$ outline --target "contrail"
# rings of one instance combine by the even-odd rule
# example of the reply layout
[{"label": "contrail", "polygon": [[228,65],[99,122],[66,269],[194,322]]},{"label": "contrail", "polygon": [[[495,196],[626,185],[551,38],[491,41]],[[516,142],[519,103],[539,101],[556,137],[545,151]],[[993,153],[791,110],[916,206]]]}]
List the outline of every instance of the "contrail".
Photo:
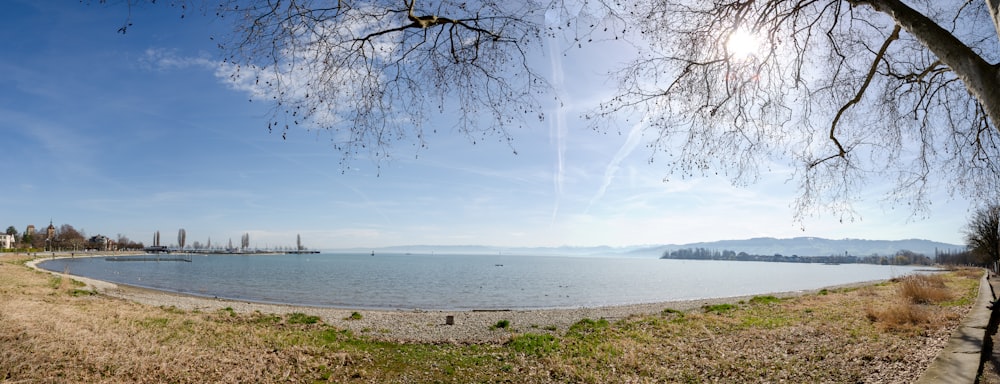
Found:
[{"label": "contrail", "polygon": [[630,154],[631,154],[638,145],[645,125],[645,117],[632,126],[625,142],[619,149],[605,169],[602,185],[590,201],[585,212],[589,212],[590,208],[599,200],[603,197],[608,187],[609,187],[620,167],[621,162]]},{"label": "contrail", "polygon": [[557,49],[558,43],[556,39],[549,37],[547,40],[554,87],[556,94],[556,98],[559,103],[556,107],[554,120],[550,125],[550,139],[554,139],[556,146],[556,167],[554,177],[555,202],[554,202],[551,220],[554,224],[557,215],[562,194],[564,171],[565,137],[567,132],[565,118],[565,113],[567,96],[564,89],[564,76],[563,65],[559,50]]}]

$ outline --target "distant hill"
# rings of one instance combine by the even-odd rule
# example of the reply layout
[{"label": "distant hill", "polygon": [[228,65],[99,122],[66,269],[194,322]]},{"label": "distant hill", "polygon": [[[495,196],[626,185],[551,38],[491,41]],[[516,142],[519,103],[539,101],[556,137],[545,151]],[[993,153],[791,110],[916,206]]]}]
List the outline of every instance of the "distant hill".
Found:
[{"label": "distant hill", "polygon": [[471,245],[459,246],[443,246],[423,245],[343,249],[333,250],[337,252],[368,253],[374,250],[377,253],[449,254],[510,255],[606,256],[613,255],[631,257],[660,257],[664,251],[693,248],[703,248],[714,251],[732,251],[758,255],[811,256],[869,256],[873,255],[886,256],[893,255],[902,249],[933,257],[936,250],[964,250],[965,246],[918,239],[896,240],[880,240],[846,239],[835,240],[815,237],[802,237],[782,239],[764,237],[741,240],[728,240],[682,244],[617,247],[602,246],[596,247],[504,247]]},{"label": "distant hill", "polygon": [[918,239],[896,240],[880,240],[846,239],[836,240],[814,237],[802,237],[783,239],[765,237],[742,240],[727,240],[711,242],[703,242],[678,245],[664,245],[635,251],[645,255],[650,254],[662,255],[664,251],[691,248],[702,248],[721,251],[728,250],[760,255],[769,255],[780,254],[786,256],[829,256],[840,255],[863,256],[877,255],[884,256],[893,255],[903,249],[933,257],[936,250],[942,251],[953,250],[964,250],[965,246]]}]

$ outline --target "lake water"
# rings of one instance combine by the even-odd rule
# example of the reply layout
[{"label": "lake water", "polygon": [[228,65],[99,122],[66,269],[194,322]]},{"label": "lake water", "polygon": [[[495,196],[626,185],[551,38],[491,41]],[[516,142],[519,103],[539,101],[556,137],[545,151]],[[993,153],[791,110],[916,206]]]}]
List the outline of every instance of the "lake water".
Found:
[{"label": "lake water", "polygon": [[889,279],[916,272],[920,267],[899,267],[853,264],[838,265],[650,259],[646,258],[454,255],[352,254],[305,254],[301,255],[193,255],[190,262],[164,261],[109,261],[102,257],[59,259],[49,260],[38,264],[44,269],[129,285],[200,296],[259,302],[362,309],[436,309],[440,310],[573,308],[738,296],[814,289],[857,282]]}]

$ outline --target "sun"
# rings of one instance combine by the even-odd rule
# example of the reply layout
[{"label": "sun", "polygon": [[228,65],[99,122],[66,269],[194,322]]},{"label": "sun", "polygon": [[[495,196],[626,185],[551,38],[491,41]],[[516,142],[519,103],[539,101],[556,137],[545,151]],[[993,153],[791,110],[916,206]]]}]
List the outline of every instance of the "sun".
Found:
[{"label": "sun", "polygon": [[744,60],[752,57],[757,53],[760,46],[760,39],[757,35],[745,30],[739,29],[731,34],[728,39],[726,45],[727,52],[735,59],[740,60]]}]

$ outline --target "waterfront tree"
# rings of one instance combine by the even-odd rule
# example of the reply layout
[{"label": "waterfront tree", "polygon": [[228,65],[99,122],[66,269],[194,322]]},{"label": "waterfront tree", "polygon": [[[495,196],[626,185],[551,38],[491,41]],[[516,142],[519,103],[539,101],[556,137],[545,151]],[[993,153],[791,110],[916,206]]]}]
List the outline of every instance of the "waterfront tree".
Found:
[{"label": "waterfront tree", "polygon": [[82,250],[86,241],[86,236],[84,231],[78,230],[69,224],[63,224],[57,228],[53,245],[58,249],[67,250]]},{"label": "waterfront tree", "polygon": [[975,211],[966,226],[965,233],[966,243],[971,252],[990,266],[994,272],[998,272],[998,264],[1000,264],[1000,204],[990,204]]},{"label": "waterfront tree", "polygon": [[34,248],[35,246],[34,244],[35,238],[34,234],[30,232],[26,231],[22,234],[21,242],[25,247],[29,247]]},{"label": "waterfront tree", "polygon": [[186,240],[186,233],[185,231],[182,227],[178,232],[178,249],[183,250],[185,246]]},{"label": "waterfront tree", "polygon": [[28,238],[25,244],[31,244],[31,248],[42,249],[46,246],[45,241],[47,237],[46,234],[45,229],[39,228],[34,230],[34,233],[28,234],[26,231],[26,237]]},{"label": "waterfront tree", "polygon": [[120,249],[125,249],[130,242],[130,239],[126,236],[120,233],[118,233],[115,240],[118,245]]},{"label": "waterfront tree", "polygon": [[[531,64],[548,39],[560,39],[580,48],[594,41],[626,40],[638,49],[637,57],[615,73],[618,93],[588,115],[599,129],[623,123],[645,133],[654,152],[651,160],[664,161],[668,179],[722,174],[739,186],[755,182],[762,172],[789,168],[798,187],[797,212],[802,215],[821,208],[852,219],[851,202],[873,183],[891,180],[888,199],[910,204],[916,213],[927,207],[928,190],[941,183],[968,197],[993,198],[1000,194],[1000,170],[997,165],[1000,112],[997,0],[820,0],[703,1],[699,0],[563,1],[368,0],[362,1],[174,0],[184,9],[205,8],[234,24],[232,35],[218,39],[233,84],[274,105],[268,126],[286,136],[295,125],[328,130],[344,161],[363,154],[387,159],[400,142],[425,147],[430,132],[449,126],[467,134],[474,143],[487,137],[510,143],[512,129],[545,115],[539,98],[551,88]],[[130,5],[153,0],[126,0]]]}]

